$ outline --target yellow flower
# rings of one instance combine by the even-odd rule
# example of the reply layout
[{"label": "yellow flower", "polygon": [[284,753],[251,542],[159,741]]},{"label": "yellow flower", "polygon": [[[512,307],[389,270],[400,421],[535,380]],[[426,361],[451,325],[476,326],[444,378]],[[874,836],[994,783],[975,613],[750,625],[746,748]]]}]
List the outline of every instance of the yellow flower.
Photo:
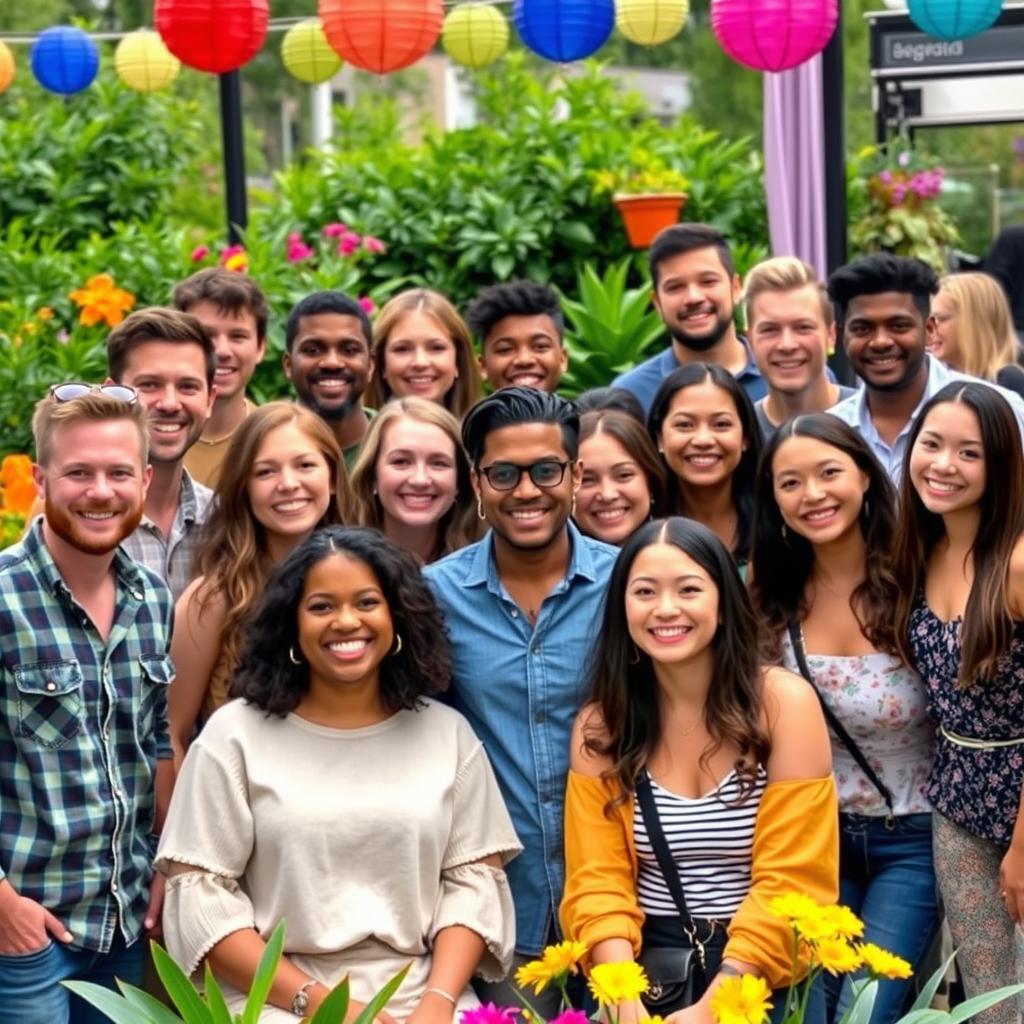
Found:
[{"label": "yellow flower", "polygon": [[726,976],[711,995],[709,1006],[712,1015],[717,1024],[763,1024],[767,1021],[772,1004],[770,1000],[771,991],[764,979],[750,975]]},{"label": "yellow flower", "polygon": [[98,274],[88,279],[85,288],[77,289],[69,293],[69,297],[81,307],[80,322],[88,327],[104,321],[111,328],[117,326],[124,318],[125,313],[135,305],[135,296],[123,289],[116,287],[110,274]]},{"label": "yellow flower", "polygon": [[624,1001],[637,999],[648,989],[648,981],[641,966],[631,961],[600,964],[591,968],[589,983],[590,989],[596,1000],[603,1006],[612,1006]]},{"label": "yellow flower", "polygon": [[561,943],[546,947],[540,960],[531,961],[516,971],[516,984],[522,988],[533,985],[535,994],[540,994],[550,983],[561,981],[570,973],[576,973],[578,963],[587,952],[586,944],[567,940]]},{"label": "yellow flower", "polygon": [[516,971],[515,978],[516,984],[521,988],[526,988],[532,985],[536,994],[540,994],[551,981],[553,976],[541,960],[534,960],[522,966]]},{"label": "yellow flower", "polygon": [[826,970],[835,975],[852,972],[861,966],[862,960],[860,955],[848,941],[842,938],[834,937],[821,939],[816,945],[813,952],[814,960]]},{"label": "yellow flower", "polygon": [[35,333],[37,328],[35,323],[29,321],[22,324],[21,330],[30,335]]},{"label": "yellow flower", "polygon": [[788,918],[792,923],[801,918],[812,917],[818,914],[821,908],[816,901],[802,893],[796,892],[792,892],[773,898],[770,902],[770,909],[778,916]]},{"label": "yellow flower", "polygon": [[865,943],[857,946],[857,951],[861,957],[864,965],[871,974],[879,977],[891,979],[905,979],[910,978],[913,972],[909,962],[872,943]]},{"label": "yellow flower", "polygon": [[822,908],[821,913],[822,924],[831,929],[833,935],[841,938],[852,939],[862,936],[864,931],[864,924],[848,907],[836,905]]},{"label": "yellow flower", "polygon": [[230,271],[242,272],[246,272],[248,268],[248,255],[244,252],[238,252],[228,257],[224,264],[225,268]]},{"label": "yellow flower", "polygon": [[54,315],[54,312],[52,308],[47,306],[42,306],[37,312],[37,317],[42,320],[47,321],[53,319]]}]

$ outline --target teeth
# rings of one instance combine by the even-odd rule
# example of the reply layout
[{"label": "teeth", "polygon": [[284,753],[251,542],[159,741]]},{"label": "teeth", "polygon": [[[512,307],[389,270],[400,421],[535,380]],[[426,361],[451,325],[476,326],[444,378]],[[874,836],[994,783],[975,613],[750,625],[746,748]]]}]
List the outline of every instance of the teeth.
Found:
[{"label": "teeth", "polygon": [[414,377],[407,377],[406,380],[410,385],[417,386],[426,386],[436,382],[437,378],[430,376],[426,377],[420,376]]},{"label": "teeth", "polygon": [[101,521],[107,520],[113,518],[115,514],[114,512],[83,512],[79,513],[82,517],[90,520]]},{"label": "teeth", "polygon": [[593,513],[594,517],[600,520],[615,520],[621,518],[626,515],[629,510],[628,508],[619,508],[615,509],[600,510]]},{"label": "teeth", "polygon": [[425,508],[430,506],[435,500],[436,496],[432,494],[420,495],[404,494],[399,496],[405,504],[417,508]]},{"label": "teeth", "polygon": [[960,489],[959,485],[935,480],[934,479],[926,478],[927,485],[934,490],[946,493],[952,493]]},{"label": "teeth", "polygon": [[831,508],[826,510],[819,510],[807,513],[803,517],[804,519],[813,522],[823,521],[834,516],[836,509]]},{"label": "teeth", "polygon": [[176,423],[174,424],[157,422],[153,424],[154,431],[160,433],[176,433],[183,429],[184,424]]},{"label": "teeth", "polygon": [[669,627],[655,627],[651,629],[651,633],[657,637],[668,638],[677,638],[687,634],[691,627],[681,626],[673,626]]},{"label": "teeth", "polygon": [[716,464],[720,457],[711,455],[703,456],[693,455],[695,456],[688,456],[687,461],[696,466],[701,467],[708,467]]},{"label": "teeth", "polygon": [[336,641],[328,644],[328,650],[343,654],[353,654],[362,651],[370,642],[364,639],[359,640],[343,641]]},{"label": "teeth", "polygon": [[535,520],[541,517],[545,514],[545,510],[541,509],[527,510],[513,511],[510,513],[512,518],[523,521]]},{"label": "teeth", "polygon": [[287,513],[299,510],[306,507],[309,503],[309,499],[295,499],[290,501],[280,502],[273,505],[274,510],[280,512]]},{"label": "teeth", "polygon": [[512,377],[513,384],[520,386],[535,387],[542,383],[544,377],[534,374],[527,374],[525,375],[516,375]]},{"label": "teeth", "polygon": [[348,381],[337,379],[322,379],[316,382],[316,386],[323,390],[334,391],[339,390],[348,385]]}]

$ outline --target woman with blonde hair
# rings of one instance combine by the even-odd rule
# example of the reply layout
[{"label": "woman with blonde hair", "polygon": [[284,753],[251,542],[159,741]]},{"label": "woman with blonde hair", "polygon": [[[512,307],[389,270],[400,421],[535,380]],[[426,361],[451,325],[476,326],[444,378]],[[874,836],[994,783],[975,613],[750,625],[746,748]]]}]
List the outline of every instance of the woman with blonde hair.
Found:
[{"label": "woman with blonde hair", "polygon": [[954,369],[998,384],[1024,395],[1024,370],[1018,364],[1021,353],[1006,296],[996,279],[985,273],[971,272],[944,276],[940,283],[940,289],[932,301],[932,310],[928,322],[928,346],[930,353]]},{"label": "woman with blonde hair", "polygon": [[238,659],[243,627],[274,566],[319,527],[351,521],[351,496],[344,460],[332,432],[317,415],[293,403],[278,400],[259,408],[242,423],[231,441],[217,485],[215,507],[206,524],[197,555],[198,574],[177,602],[171,654],[178,673],[168,692],[168,717],[176,761],[180,763],[198,722],[207,720],[228,698],[228,681]]},{"label": "woman with blonde hair", "polygon": [[364,400],[369,407],[378,408],[393,398],[418,397],[441,404],[459,420],[480,397],[479,376],[470,333],[467,326],[451,303],[439,293],[424,288],[399,293],[385,304],[375,321],[373,351],[375,371]]},{"label": "woman with blonde hair", "polygon": [[426,564],[480,539],[482,523],[474,509],[469,465],[461,445],[459,424],[453,415],[441,406],[424,398],[406,397],[390,401],[372,421],[351,476],[357,524],[375,527]]}]

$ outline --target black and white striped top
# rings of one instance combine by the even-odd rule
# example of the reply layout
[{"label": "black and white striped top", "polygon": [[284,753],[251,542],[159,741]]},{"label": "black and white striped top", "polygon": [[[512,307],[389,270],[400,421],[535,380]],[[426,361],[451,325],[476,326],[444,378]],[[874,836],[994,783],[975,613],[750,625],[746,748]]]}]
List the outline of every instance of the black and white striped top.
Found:
[{"label": "black and white striped top", "polygon": [[[695,918],[729,919],[735,912],[751,887],[752,852],[755,820],[767,780],[764,768],[760,766],[753,790],[740,802],[740,779],[734,769],[712,793],[698,798],[685,798],[668,791],[651,778],[654,800],[669,849],[678,868],[689,912]],[[638,902],[645,914],[652,916],[677,916],[677,909],[662,875],[646,830],[638,801],[634,797],[634,836],[638,860]]]}]

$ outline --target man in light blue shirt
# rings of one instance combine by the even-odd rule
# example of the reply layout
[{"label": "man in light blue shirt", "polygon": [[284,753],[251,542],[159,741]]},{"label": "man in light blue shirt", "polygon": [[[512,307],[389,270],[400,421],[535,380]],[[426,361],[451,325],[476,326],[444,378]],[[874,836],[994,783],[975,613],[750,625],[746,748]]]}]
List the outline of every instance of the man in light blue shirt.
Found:
[{"label": "man in light blue shirt", "polygon": [[[836,307],[838,322],[843,324],[843,340],[850,363],[865,385],[859,392],[835,405],[828,411],[858,429],[895,484],[899,483],[911,428],[921,408],[941,388],[952,381],[978,379],[950,369],[926,352],[926,329],[931,297],[940,287],[936,272],[920,261],[881,253],[863,257],[835,271],[829,281],[828,292]],[[1011,404],[1024,439],[1024,402],[1017,394],[990,384]]]},{"label": "man in light blue shirt", "polygon": [[[516,908],[516,967],[533,958],[558,935],[557,914],[564,882],[563,808],[572,721],[582,703],[585,667],[617,549],[582,535],[570,520],[581,475],[577,459],[579,421],[574,406],[557,396],[532,388],[512,387],[494,393],[471,409],[462,426],[463,443],[471,462],[479,514],[492,528],[482,541],[456,552],[425,570],[445,615],[454,656],[453,700],[482,739],[525,851],[506,868]],[[477,984],[482,999],[507,1006],[518,1003],[506,984]],[[548,1017],[558,1012],[557,994],[545,1005],[546,991],[534,1005]]]}]

